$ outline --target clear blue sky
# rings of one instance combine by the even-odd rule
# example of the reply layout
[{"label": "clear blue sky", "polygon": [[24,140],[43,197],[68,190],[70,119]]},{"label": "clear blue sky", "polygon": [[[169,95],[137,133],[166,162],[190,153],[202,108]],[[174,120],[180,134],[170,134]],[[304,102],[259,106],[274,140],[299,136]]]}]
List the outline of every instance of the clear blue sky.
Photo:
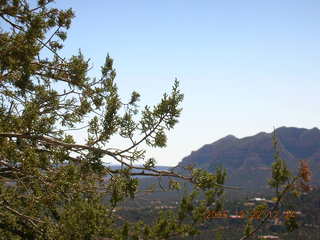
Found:
[{"label": "clear blue sky", "polygon": [[99,77],[99,70],[108,52],[114,59],[118,74],[117,79],[121,95],[128,98],[130,91],[136,90],[142,94],[142,103],[155,104],[163,92],[170,89],[175,77],[180,80],[182,90],[185,95],[184,108],[179,124],[169,135],[168,147],[164,149],[150,149],[147,156],[155,156],[159,164],[175,165],[184,157],[204,144],[211,143],[229,134],[241,137],[252,135],[261,131],[271,132],[273,127],[292,126],[309,128],[320,127],[320,13],[320,0],[267,0],[263,1],[229,0],[222,1],[208,0],[151,0],[83,1],[59,0],[56,5],[63,8],[72,7],[77,14],[71,27],[64,52],[67,56],[76,52],[80,48],[86,57],[90,58],[94,67],[90,75]]}]

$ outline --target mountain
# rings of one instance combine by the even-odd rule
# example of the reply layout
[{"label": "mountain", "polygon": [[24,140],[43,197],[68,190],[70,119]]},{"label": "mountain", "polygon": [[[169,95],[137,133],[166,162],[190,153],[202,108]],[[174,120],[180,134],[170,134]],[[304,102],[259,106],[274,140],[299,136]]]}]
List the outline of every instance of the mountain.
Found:
[{"label": "mountain", "polygon": [[[227,184],[239,185],[251,188],[255,188],[259,185],[266,187],[266,181],[271,175],[271,165],[274,160],[274,150],[272,142],[272,137],[273,133],[268,133],[262,132],[253,136],[242,138],[238,138],[232,135],[229,135],[213,143],[205,145],[198,150],[193,152],[182,160],[177,166],[181,168],[190,165],[212,171],[214,171],[217,167],[222,166],[227,170],[228,177]],[[281,157],[285,159],[288,166],[291,170],[295,172],[298,166],[299,160],[306,159],[309,163],[313,172],[313,181],[319,184],[320,174],[320,130],[316,128],[309,129],[289,127],[282,127],[275,130],[281,152]]]}]

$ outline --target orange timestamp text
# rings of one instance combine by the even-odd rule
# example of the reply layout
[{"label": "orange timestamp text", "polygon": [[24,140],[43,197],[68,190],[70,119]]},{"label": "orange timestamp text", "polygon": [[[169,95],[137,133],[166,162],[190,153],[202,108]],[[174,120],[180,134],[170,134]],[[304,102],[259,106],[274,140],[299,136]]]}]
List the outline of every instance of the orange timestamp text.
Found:
[{"label": "orange timestamp text", "polygon": [[[257,210],[249,212],[241,211],[237,212],[234,214],[229,214],[227,210],[221,211],[215,211],[211,210],[206,212],[205,219],[222,218],[243,219],[241,218],[258,219],[264,218],[266,217],[275,219],[280,217],[281,215],[280,211],[261,210]],[[283,212],[284,219],[295,218],[296,216],[296,212],[294,211],[287,211]]]}]

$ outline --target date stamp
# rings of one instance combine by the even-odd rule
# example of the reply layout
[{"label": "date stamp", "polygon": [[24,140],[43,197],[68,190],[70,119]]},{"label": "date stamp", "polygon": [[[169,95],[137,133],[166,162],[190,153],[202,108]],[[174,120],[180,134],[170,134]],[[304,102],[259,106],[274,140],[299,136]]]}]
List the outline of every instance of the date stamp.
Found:
[{"label": "date stamp", "polygon": [[233,214],[229,214],[227,210],[221,211],[215,211],[211,210],[206,213],[205,218],[205,219],[224,218],[241,219],[245,218],[254,219],[261,219],[265,218],[276,219],[280,218],[282,215],[287,221],[287,219],[294,218],[297,216],[297,212],[291,210],[282,212],[278,211],[262,210],[256,210],[248,212],[242,210]]}]

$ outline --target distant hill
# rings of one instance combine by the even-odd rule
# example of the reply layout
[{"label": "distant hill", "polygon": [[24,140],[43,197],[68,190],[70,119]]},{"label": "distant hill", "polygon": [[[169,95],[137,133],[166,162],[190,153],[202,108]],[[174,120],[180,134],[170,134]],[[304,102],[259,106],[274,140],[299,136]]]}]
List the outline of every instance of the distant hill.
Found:
[{"label": "distant hill", "polygon": [[[238,139],[234,135],[229,135],[213,143],[205,145],[198,150],[193,152],[182,160],[178,165],[180,167],[191,165],[211,171],[214,171],[217,167],[222,166],[227,169],[228,177],[227,184],[240,185],[248,188],[266,187],[266,181],[271,175],[271,165],[273,161],[274,150],[272,144],[272,133],[261,132],[253,136]],[[286,160],[287,164],[291,170],[296,171],[299,160],[304,159],[308,160],[313,172],[313,182],[320,184],[320,130],[316,128],[309,129],[289,127],[282,127],[275,130],[278,139],[282,157]]]}]

